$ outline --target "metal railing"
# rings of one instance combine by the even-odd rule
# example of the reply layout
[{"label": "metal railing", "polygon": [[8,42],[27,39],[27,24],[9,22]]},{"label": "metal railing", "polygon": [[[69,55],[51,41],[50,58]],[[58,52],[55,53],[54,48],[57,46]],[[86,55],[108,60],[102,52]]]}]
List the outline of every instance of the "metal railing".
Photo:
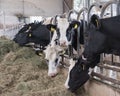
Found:
[{"label": "metal railing", "polygon": [[8,39],[11,39],[11,41],[14,37],[22,27],[24,24],[25,23],[19,23],[21,24],[14,25],[10,27],[5,29],[6,30],[1,30],[0,32],[0,36],[4,36]]},{"label": "metal railing", "polygon": [[[101,61],[94,70],[92,74],[93,78],[94,79],[105,84],[109,86],[111,86],[117,89],[120,89],[120,63],[120,57],[119,56],[117,57],[113,56],[111,60],[111,58],[108,59],[110,60],[106,60],[106,56],[103,56]],[[78,16],[77,20],[81,19],[80,18],[81,13],[85,11],[87,12],[88,11],[88,22],[89,22],[91,15],[91,11],[93,8],[94,7],[100,8],[101,11],[100,18],[103,18],[105,11],[109,5],[110,6],[112,4],[116,4],[117,6],[118,2],[111,1],[109,2],[108,2],[103,5],[99,4],[100,3],[95,3],[90,6],[89,10],[85,9],[87,8],[80,9],[82,10],[79,12],[78,11]],[[118,58],[119,60],[118,60],[119,62],[115,62],[117,61],[113,60],[114,58]],[[70,59],[69,56],[64,56],[64,58],[69,59]],[[111,11],[112,13],[112,9],[111,7]],[[64,62],[64,59],[63,60]]]}]

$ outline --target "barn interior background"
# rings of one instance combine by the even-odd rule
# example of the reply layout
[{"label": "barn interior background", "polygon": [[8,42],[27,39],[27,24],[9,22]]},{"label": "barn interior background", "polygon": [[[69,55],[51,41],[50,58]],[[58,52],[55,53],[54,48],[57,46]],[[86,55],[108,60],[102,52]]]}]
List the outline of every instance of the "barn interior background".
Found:
[{"label": "barn interior background", "polygon": [[[0,0],[0,36],[5,35],[12,39],[13,37],[18,31],[24,23],[27,23],[34,22],[34,20],[42,20],[42,19],[47,17],[54,16],[57,14],[62,14],[66,12],[69,12],[69,10],[74,9],[79,12],[81,8],[86,7],[88,8],[93,4],[97,2],[104,3],[104,2],[113,1],[120,1],[118,0]],[[94,71],[97,73],[93,74],[94,76],[93,80],[85,86],[90,86],[90,88],[88,87],[86,87],[86,91],[87,89],[90,95],[88,96],[98,96],[99,93],[99,96],[120,96],[119,91],[120,93],[120,58],[119,56],[109,55],[104,54],[104,56],[102,64],[100,66],[96,67]],[[117,8],[115,4],[113,4],[112,7],[110,5],[109,7],[105,13],[109,15],[109,17],[112,16],[114,16],[120,13],[119,9],[115,9]],[[96,12],[100,15],[99,12],[100,11],[99,8],[93,8],[92,12],[91,12],[92,14]],[[104,64],[109,63],[110,66],[107,66]],[[25,50],[27,49],[22,49]],[[62,78],[61,76],[60,78]]]}]

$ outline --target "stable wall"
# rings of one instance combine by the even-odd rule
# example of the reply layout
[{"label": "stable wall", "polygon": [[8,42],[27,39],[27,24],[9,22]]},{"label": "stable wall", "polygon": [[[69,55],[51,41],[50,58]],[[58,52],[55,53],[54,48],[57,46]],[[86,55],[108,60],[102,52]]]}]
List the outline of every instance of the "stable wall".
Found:
[{"label": "stable wall", "polygon": [[[25,17],[34,16],[41,16],[45,17],[54,16],[57,14],[62,14],[63,12],[63,0],[0,0],[0,11],[3,11],[1,15],[0,13],[0,23],[3,23],[4,22],[3,17],[5,17],[5,23],[7,24],[16,23],[19,21],[17,20],[16,22],[16,18],[18,18],[15,16],[22,15]],[[4,15],[6,16],[3,16]]]}]

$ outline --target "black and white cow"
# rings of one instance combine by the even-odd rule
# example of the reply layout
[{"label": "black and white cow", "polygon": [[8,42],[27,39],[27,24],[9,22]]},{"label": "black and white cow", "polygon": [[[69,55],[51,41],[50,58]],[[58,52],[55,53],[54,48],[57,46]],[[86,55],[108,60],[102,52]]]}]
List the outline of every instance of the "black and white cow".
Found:
[{"label": "black and white cow", "polygon": [[109,54],[112,53],[120,56],[120,27],[120,14],[119,16],[111,17],[112,18],[98,19],[100,18],[96,15],[93,15],[91,18],[91,20],[87,30],[88,34],[88,40],[83,53],[82,55],[76,62],[72,63],[71,68],[70,66],[68,77],[65,84],[66,88],[70,89],[73,93],[75,91],[85,83],[89,78],[89,70],[90,68],[94,68],[100,61],[100,55],[101,53],[105,53]]},{"label": "black and white cow", "polygon": [[[45,52],[44,50],[45,55],[45,59],[49,60],[48,61],[48,65],[49,67],[48,72],[48,76],[53,77],[55,77],[58,73],[58,67],[60,64],[61,56],[60,56],[67,47],[68,43],[66,36],[66,30],[69,24],[68,20],[66,19],[68,18],[62,18],[58,16],[58,19],[56,16],[57,29],[58,27],[57,31],[58,29],[60,36],[59,35],[59,40],[55,38],[58,36],[57,35],[55,31],[52,39],[49,45],[48,47],[47,45]],[[58,43],[56,43],[56,39],[58,41]]]},{"label": "black and white cow", "polygon": [[31,23],[29,24],[24,26],[18,33],[19,34],[16,34],[15,38],[13,40],[21,46],[25,46],[26,44],[31,43],[37,44],[41,46],[43,46],[43,48],[49,44],[50,42],[51,37],[52,39],[53,33],[51,29],[56,29],[57,27],[57,26],[52,24],[44,25],[40,23],[34,24],[36,23]]}]

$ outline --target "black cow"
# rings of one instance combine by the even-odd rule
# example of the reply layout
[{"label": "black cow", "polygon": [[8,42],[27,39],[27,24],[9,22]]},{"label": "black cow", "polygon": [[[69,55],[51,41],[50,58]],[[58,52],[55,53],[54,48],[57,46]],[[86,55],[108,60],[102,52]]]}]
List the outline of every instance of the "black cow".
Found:
[{"label": "black cow", "polygon": [[[80,28],[79,31],[80,31],[79,38],[79,42],[80,44],[84,44],[84,37],[83,33],[84,35],[83,31],[84,32],[83,28],[84,22],[82,19],[79,23],[79,21],[74,21],[76,20],[72,21],[69,25],[67,29],[66,34],[67,39],[74,49],[77,50],[77,44],[78,32],[78,28]],[[86,22],[85,23],[86,25]]]},{"label": "black cow", "polygon": [[50,43],[50,39],[52,38],[54,32],[52,32],[54,28],[56,31],[57,27],[58,26],[50,24],[46,25],[40,24],[42,23],[36,23],[38,24],[34,23],[30,23],[32,24],[25,25],[18,33],[19,34],[16,34],[15,38],[13,40],[21,46],[25,46],[26,44],[31,43],[37,44],[41,46],[43,46],[43,48],[49,44]]},{"label": "black cow", "polygon": [[119,16],[111,17],[112,18],[98,19],[100,18],[96,15],[94,15],[91,17],[91,21],[89,25],[87,30],[88,36],[88,40],[83,53],[82,55],[72,66],[71,70],[69,70],[68,78],[65,85],[66,85],[67,89],[68,88],[73,92],[75,91],[85,83],[89,78],[89,77],[88,73],[90,68],[94,68],[100,61],[100,55],[101,53],[105,53],[109,54],[112,53],[120,56],[120,27],[120,14]]}]

